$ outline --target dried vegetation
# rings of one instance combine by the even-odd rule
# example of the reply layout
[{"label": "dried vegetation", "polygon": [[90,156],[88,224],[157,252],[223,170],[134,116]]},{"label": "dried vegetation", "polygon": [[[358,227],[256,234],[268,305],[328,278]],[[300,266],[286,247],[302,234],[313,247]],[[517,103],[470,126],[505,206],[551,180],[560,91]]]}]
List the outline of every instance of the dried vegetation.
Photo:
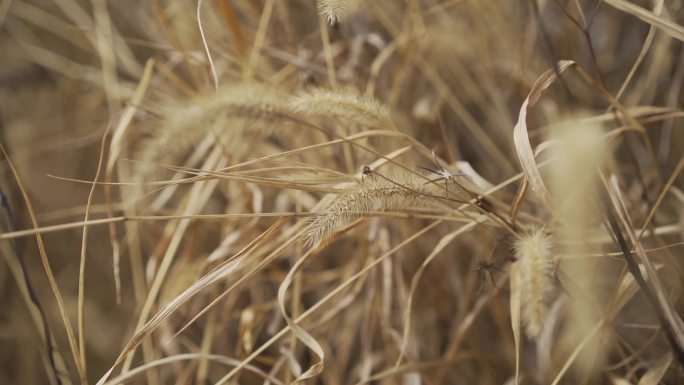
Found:
[{"label": "dried vegetation", "polygon": [[479,0],[276,1],[96,0],[0,0],[0,222],[0,339],[0,383],[15,384],[475,384],[672,384],[684,382],[684,301],[681,294],[684,235],[684,93],[684,4],[680,1],[575,0],[527,1]]}]

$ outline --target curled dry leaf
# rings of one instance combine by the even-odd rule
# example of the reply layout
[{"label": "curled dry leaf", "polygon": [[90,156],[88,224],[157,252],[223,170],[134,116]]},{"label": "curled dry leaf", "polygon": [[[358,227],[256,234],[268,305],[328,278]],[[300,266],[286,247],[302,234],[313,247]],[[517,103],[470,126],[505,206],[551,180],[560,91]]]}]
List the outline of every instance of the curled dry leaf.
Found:
[{"label": "curled dry leaf", "polygon": [[521,107],[518,120],[514,128],[514,142],[516,151],[522,168],[532,190],[547,208],[551,206],[548,190],[541,176],[529,138],[528,129],[526,122],[527,114],[528,109],[536,104],[540,97],[542,92],[552,84],[557,79],[557,75],[574,65],[575,61],[560,61],[555,69],[549,69],[540,76],[534,84],[530,92]]}]

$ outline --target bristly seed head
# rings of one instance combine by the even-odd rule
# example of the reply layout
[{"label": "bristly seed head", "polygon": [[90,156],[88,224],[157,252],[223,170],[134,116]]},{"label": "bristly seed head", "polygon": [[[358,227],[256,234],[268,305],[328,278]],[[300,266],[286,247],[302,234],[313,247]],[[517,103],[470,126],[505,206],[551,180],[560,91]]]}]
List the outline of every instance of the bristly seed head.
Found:
[{"label": "bristly seed head", "polygon": [[[440,188],[433,184],[425,184],[423,179],[411,173],[401,170],[389,174],[381,178],[366,178],[364,182],[354,188],[341,192],[333,203],[310,222],[305,236],[308,245],[313,245],[327,238],[345,225],[360,217],[371,215],[371,212],[399,210],[408,210],[418,208],[424,208],[429,205],[438,203]],[[361,171],[362,176],[373,175],[373,171],[366,165]]]},{"label": "bristly seed head", "polygon": [[536,339],[541,335],[547,312],[547,304],[548,296],[553,287],[552,278],[551,241],[543,228],[539,228],[517,238],[515,242],[515,254],[520,267],[519,271],[520,293],[522,312],[522,317],[528,337]]},{"label": "bristly seed head", "polygon": [[319,0],[318,5],[320,15],[329,25],[334,26],[341,22],[342,20],[354,6],[357,0]]}]

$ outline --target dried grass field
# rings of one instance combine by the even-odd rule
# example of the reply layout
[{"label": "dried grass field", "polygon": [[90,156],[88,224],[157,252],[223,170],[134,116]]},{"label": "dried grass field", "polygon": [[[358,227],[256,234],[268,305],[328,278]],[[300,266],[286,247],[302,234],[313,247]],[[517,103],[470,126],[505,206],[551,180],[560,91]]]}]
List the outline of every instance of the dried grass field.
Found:
[{"label": "dried grass field", "polygon": [[515,385],[647,385],[684,383],[684,260],[684,1],[671,0],[0,0],[0,384],[138,384]]}]

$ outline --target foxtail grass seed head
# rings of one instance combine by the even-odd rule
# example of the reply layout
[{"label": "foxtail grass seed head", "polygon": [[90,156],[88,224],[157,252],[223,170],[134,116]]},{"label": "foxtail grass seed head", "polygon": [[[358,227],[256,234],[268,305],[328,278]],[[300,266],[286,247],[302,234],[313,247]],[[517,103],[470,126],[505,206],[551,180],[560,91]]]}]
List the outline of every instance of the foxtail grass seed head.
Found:
[{"label": "foxtail grass seed head", "polygon": [[318,5],[319,13],[322,19],[329,25],[333,26],[341,22],[354,7],[356,6],[357,0],[319,0]]},{"label": "foxtail grass seed head", "polygon": [[321,88],[317,88],[311,90],[296,97],[290,102],[290,108],[296,113],[309,116],[322,116],[334,118],[348,122],[356,123],[363,126],[385,128],[391,126],[390,114],[388,108],[377,100],[359,93],[359,91],[353,88],[346,88],[338,90],[332,90]]},{"label": "foxtail grass seed head", "polygon": [[439,187],[431,183],[426,184],[424,179],[403,170],[397,170],[381,177],[365,177],[362,184],[356,184],[353,188],[343,191],[332,204],[311,221],[305,236],[308,244],[313,245],[327,238],[337,230],[350,223],[354,220],[378,211],[408,210],[427,207],[440,201],[439,194],[444,192]]},{"label": "foxtail grass seed head", "polygon": [[226,85],[217,91],[206,92],[185,100],[172,103],[164,109],[162,118],[158,125],[150,128],[150,137],[142,142],[140,148],[140,156],[145,162],[142,176],[146,176],[152,171],[148,169],[152,164],[167,163],[174,164],[196,146],[208,135],[212,135],[219,144],[225,148],[225,152],[239,159],[246,153],[247,149],[244,144],[246,140],[263,139],[272,134],[277,127],[282,127],[287,121],[283,114],[287,107],[286,98],[274,88],[255,83],[236,83]]},{"label": "foxtail grass seed head", "polygon": [[522,318],[528,338],[538,339],[543,329],[548,306],[548,296],[553,287],[552,276],[551,241],[542,228],[537,228],[531,232],[518,237],[514,245],[517,261],[520,265],[520,294],[522,310]]}]

